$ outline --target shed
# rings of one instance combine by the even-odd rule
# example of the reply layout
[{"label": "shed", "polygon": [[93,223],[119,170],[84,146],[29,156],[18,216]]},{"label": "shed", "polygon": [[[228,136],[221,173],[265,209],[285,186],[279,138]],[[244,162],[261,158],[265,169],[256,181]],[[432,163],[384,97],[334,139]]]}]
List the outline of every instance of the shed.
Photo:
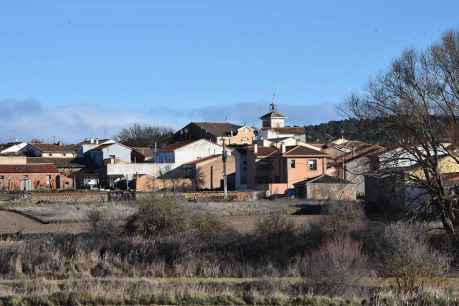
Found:
[{"label": "shed", "polygon": [[294,184],[296,197],[300,198],[304,198],[316,200],[356,200],[356,191],[355,184],[349,181],[340,178],[327,175],[322,175],[317,177],[301,181]]}]

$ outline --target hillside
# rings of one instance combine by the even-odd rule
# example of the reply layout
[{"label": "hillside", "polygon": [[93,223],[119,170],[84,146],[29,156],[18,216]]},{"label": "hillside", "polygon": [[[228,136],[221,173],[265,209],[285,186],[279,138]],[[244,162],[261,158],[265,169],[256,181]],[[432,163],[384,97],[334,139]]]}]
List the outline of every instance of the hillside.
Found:
[{"label": "hillside", "polygon": [[384,126],[385,123],[383,119],[369,120],[345,119],[347,120],[331,121],[317,125],[313,125],[305,126],[305,130],[308,141],[315,142],[326,142],[338,138],[342,136],[348,139],[364,141],[369,143],[380,144],[385,144],[388,140],[387,134],[385,133]]}]

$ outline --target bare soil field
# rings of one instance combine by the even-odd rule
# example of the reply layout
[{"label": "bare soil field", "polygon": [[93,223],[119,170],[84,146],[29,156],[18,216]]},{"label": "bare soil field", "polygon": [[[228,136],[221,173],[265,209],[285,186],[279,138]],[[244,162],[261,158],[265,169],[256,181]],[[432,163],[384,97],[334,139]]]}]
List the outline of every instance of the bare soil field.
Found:
[{"label": "bare soil field", "polygon": [[[0,211],[0,233],[14,233],[35,234],[58,233],[74,233],[74,234],[88,231],[89,227],[88,222],[67,222],[51,223],[45,224],[31,218],[12,211]],[[222,216],[221,218],[224,224],[228,225],[229,227],[241,232],[247,232],[251,231],[255,228],[258,221],[263,216],[252,215],[248,216]],[[295,223],[300,226],[312,221],[318,220],[321,216],[316,216],[289,216]]]},{"label": "bare soil field", "polygon": [[25,216],[19,214],[14,212],[4,211],[0,211],[0,233],[24,233],[28,234],[63,233],[78,233],[83,232],[88,230],[88,226],[87,223],[76,222],[70,223],[64,223],[44,224]]}]

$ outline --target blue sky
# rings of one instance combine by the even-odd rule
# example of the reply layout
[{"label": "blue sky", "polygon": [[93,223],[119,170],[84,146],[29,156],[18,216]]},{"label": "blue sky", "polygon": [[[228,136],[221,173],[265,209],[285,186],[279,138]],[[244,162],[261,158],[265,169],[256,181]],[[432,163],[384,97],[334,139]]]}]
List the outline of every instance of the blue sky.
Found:
[{"label": "blue sky", "polygon": [[393,58],[409,47],[423,48],[436,41],[444,31],[458,28],[459,1],[445,0],[439,4],[433,1],[362,1],[225,1],[195,0],[169,1],[133,0],[26,1],[17,0],[0,2],[0,139],[40,137],[47,139],[55,137],[70,141],[89,136],[112,136],[121,127],[135,122],[167,125],[178,127],[189,121],[210,120],[257,124],[259,112],[265,111],[274,91],[281,110],[289,116],[291,124],[316,123],[338,118],[334,107],[348,94],[364,87],[368,79],[387,68]]}]

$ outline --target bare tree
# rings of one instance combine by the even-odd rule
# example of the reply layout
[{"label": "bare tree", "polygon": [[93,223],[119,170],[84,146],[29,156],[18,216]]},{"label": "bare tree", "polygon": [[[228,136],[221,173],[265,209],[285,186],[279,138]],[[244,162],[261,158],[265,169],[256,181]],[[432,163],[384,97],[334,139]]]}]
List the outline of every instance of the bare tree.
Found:
[{"label": "bare tree", "polygon": [[168,127],[146,125],[134,124],[127,128],[122,129],[119,134],[115,137],[117,141],[132,146],[153,146],[156,144],[159,146],[167,141],[172,135],[174,131]]},{"label": "bare tree", "polygon": [[414,175],[404,178],[412,183],[423,188],[429,193],[430,201],[424,205],[431,206],[438,212],[445,229],[449,234],[453,235],[458,221],[458,211],[452,198],[448,193],[439,165],[440,160],[446,156],[451,157],[454,161],[459,162],[454,145],[459,125],[458,119],[459,109],[459,32],[447,32],[440,42],[423,51],[407,50],[395,61],[387,72],[370,81],[368,86],[364,93],[350,96],[345,103],[345,108],[351,115],[361,119],[384,119],[384,127],[390,143],[399,148],[385,158],[386,167],[382,166],[386,171],[392,171],[398,167],[387,167],[402,163],[415,164],[421,169],[423,175]]}]

